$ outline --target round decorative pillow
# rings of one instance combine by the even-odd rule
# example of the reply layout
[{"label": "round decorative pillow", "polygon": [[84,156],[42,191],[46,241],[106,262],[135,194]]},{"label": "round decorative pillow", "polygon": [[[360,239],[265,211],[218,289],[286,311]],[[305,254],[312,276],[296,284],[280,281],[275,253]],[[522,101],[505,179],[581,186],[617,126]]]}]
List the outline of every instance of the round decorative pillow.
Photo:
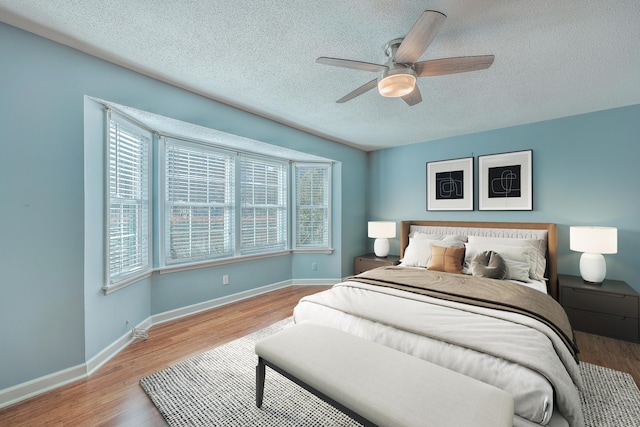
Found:
[{"label": "round decorative pillow", "polygon": [[506,265],[503,258],[498,253],[491,251],[485,251],[477,254],[473,259],[471,265],[471,271],[474,277],[475,276],[499,279],[504,279],[506,276]]}]

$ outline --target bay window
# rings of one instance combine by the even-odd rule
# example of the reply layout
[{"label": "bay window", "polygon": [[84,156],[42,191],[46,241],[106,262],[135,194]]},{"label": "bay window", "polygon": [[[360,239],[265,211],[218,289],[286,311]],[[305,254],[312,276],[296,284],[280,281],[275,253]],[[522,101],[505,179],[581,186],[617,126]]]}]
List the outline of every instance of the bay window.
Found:
[{"label": "bay window", "polygon": [[[117,289],[150,274],[154,270],[192,268],[197,266],[293,251],[331,251],[331,162],[306,163],[268,155],[271,145],[212,130],[216,142],[205,142],[173,134],[169,136],[152,130],[141,123],[107,107],[106,214],[106,291]],[[290,153],[297,157],[315,157],[279,147],[278,152],[283,157]],[[159,244],[155,247],[152,237],[155,233]],[[154,216],[159,224],[153,228]]]}]

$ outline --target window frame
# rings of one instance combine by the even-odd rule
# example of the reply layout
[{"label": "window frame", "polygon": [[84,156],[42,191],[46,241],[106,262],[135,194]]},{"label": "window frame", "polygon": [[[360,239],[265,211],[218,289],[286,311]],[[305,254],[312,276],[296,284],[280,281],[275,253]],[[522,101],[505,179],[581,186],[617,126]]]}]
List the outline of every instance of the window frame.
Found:
[{"label": "window frame", "polygon": [[[237,236],[238,242],[236,256],[243,256],[260,255],[288,251],[290,247],[291,222],[290,217],[290,186],[289,182],[290,170],[289,161],[281,159],[243,153],[238,156],[237,168],[238,172],[237,187],[238,200],[237,204],[238,212],[238,229]],[[280,175],[276,184],[277,190],[278,203],[253,203],[245,204],[242,174],[244,173],[243,165],[245,161],[261,165],[276,167]],[[276,233],[278,240],[274,245],[257,245],[253,248],[244,248],[244,209],[277,209],[277,229]],[[255,184],[251,190],[255,190]],[[265,200],[267,196],[265,192]]]},{"label": "window frame", "polygon": [[[292,205],[292,219],[291,224],[294,235],[292,237],[292,250],[295,252],[320,253],[332,253],[332,180],[333,166],[332,162],[319,162],[315,163],[309,162],[293,162],[292,181],[293,184],[292,195],[293,200]],[[298,241],[300,230],[298,222],[300,184],[298,178],[298,170],[304,168],[314,168],[326,170],[326,180],[324,181],[326,196],[326,204],[323,209],[325,209],[327,218],[325,223],[326,231],[326,241],[319,245],[300,245]]]},{"label": "window frame", "polygon": [[[160,219],[159,236],[159,265],[161,269],[177,266],[194,265],[225,259],[233,258],[236,253],[236,241],[235,237],[237,204],[235,187],[237,163],[234,153],[227,150],[222,150],[208,144],[202,144],[192,141],[184,140],[176,137],[160,136],[158,145],[159,157],[158,169],[159,173],[158,186],[156,193],[158,200],[158,214]],[[167,198],[167,182],[168,178],[167,167],[167,146],[171,144],[178,145],[188,150],[205,152],[213,156],[218,156],[228,159],[231,165],[231,170],[226,177],[227,182],[225,186],[227,193],[225,203],[213,203],[208,205],[212,208],[229,208],[231,212],[224,215],[230,223],[230,227],[227,231],[228,240],[225,244],[229,247],[218,255],[208,255],[178,259],[173,259],[168,256],[170,249],[170,235],[168,228],[169,208]]]},{"label": "window frame", "polygon": [[[152,175],[153,137],[150,131],[138,125],[125,116],[112,111],[107,107],[105,111],[105,127],[104,189],[104,245],[105,249],[104,282],[103,289],[107,294],[151,275],[153,268],[153,182]],[[142,254],[143,261],[139,268],[134,269],[127,273],[112,275],[111,264],[111,211],[114,204],[111,195],[111,181],[112,177],[111,158],[111,150],[112,146],[111,133],[112,122],[121,127],[125,128],[130,134],[138,137],[142,143],[146,152],[142,158],[146,161],[146,165],[141,165],[139,170],[142,181],[141,190],[146,188],[146,201],[143,196],[139,200],[144,213],[140,227],[136,227],[136,233],[141,241],[146,243],[146,254]],[[142,244],[139,252],[143,252],[145,248]]]}]

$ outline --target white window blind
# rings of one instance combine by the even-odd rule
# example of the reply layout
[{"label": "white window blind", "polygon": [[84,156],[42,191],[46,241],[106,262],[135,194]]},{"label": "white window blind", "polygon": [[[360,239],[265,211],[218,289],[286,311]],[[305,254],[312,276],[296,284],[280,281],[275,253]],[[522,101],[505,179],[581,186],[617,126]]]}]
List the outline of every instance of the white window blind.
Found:
[{"label": "white window blind", "polygon": [[294,164],[295,174],[295,249],[329,249],[331,245],[330,238],[330,212],[331,164]]},{"label": "white window blind", "polygon": [[107,173],[108,177],[108,198],[107,203],[108,219],[107,234],[108,256],[108,287],[131,278],[146,273],[151,270],[150,249],[150,185],[149,174],[151,134],[120,118],[107,113],[109,125],[109,143]]},{"label": "white window blind", "polygon": [[288,222],[287,197],[288,191],[288,165],[283,162],[247,157],[241,157],[240,164],[241,219],[240,250],[241,254],[261,253],[287,249],[288,230],[287,226]]},{"label": "white window blind", "polygon": [[190,144],[165,137],[165,166],[164,170],[165,192],[164,208],[165,212],[164,225],[165,250],[164,255],[165,263],[183,262],[232,256],[234,252],[234,158],[232,154],[207,147],[203,145]]}]

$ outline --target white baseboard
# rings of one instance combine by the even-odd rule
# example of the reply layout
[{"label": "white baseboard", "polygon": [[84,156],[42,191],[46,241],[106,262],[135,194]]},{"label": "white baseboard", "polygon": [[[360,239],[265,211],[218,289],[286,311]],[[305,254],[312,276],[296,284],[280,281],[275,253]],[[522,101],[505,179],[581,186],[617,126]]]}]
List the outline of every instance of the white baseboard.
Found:
[{"label": "white baseboard", "polygon": [[[105,348],[86,362],[87,375],[91,375],[108,361],[120,352],[135,340],[130,333],[126,333],[114,342]],[[152,325],[150,316],[149,317],[136,326],[136,330],[148,330]]]},{"label": "white baseboard", "polygon": [[[0,409],[29,398],[46,392],[86,377],[91,375],[135,340],[127,333],[105,348],[85,363],[40,377],[5,389],[0,390]],[[135,327],[144,331],[155,325],[187,316],[283,288],[291,286],[320,285],[332,285],[341,281],[338,279],[296,279],[277,283],[184,307],[151,316]]]},{"label": "white baseboard", "polygon": [[172,310],[151,316],[152,326],[183,317],[191,315],[245,299],[286,287],[292,286],[292,280],[285,281],[245,291],[219,298]]},{"label": "white baseboard", "polygon": [[18,402],[46,392],[84,378],[88,376],[85,363],[76,366],[52,373],[11,387],[0,390],[0,409]]}]

